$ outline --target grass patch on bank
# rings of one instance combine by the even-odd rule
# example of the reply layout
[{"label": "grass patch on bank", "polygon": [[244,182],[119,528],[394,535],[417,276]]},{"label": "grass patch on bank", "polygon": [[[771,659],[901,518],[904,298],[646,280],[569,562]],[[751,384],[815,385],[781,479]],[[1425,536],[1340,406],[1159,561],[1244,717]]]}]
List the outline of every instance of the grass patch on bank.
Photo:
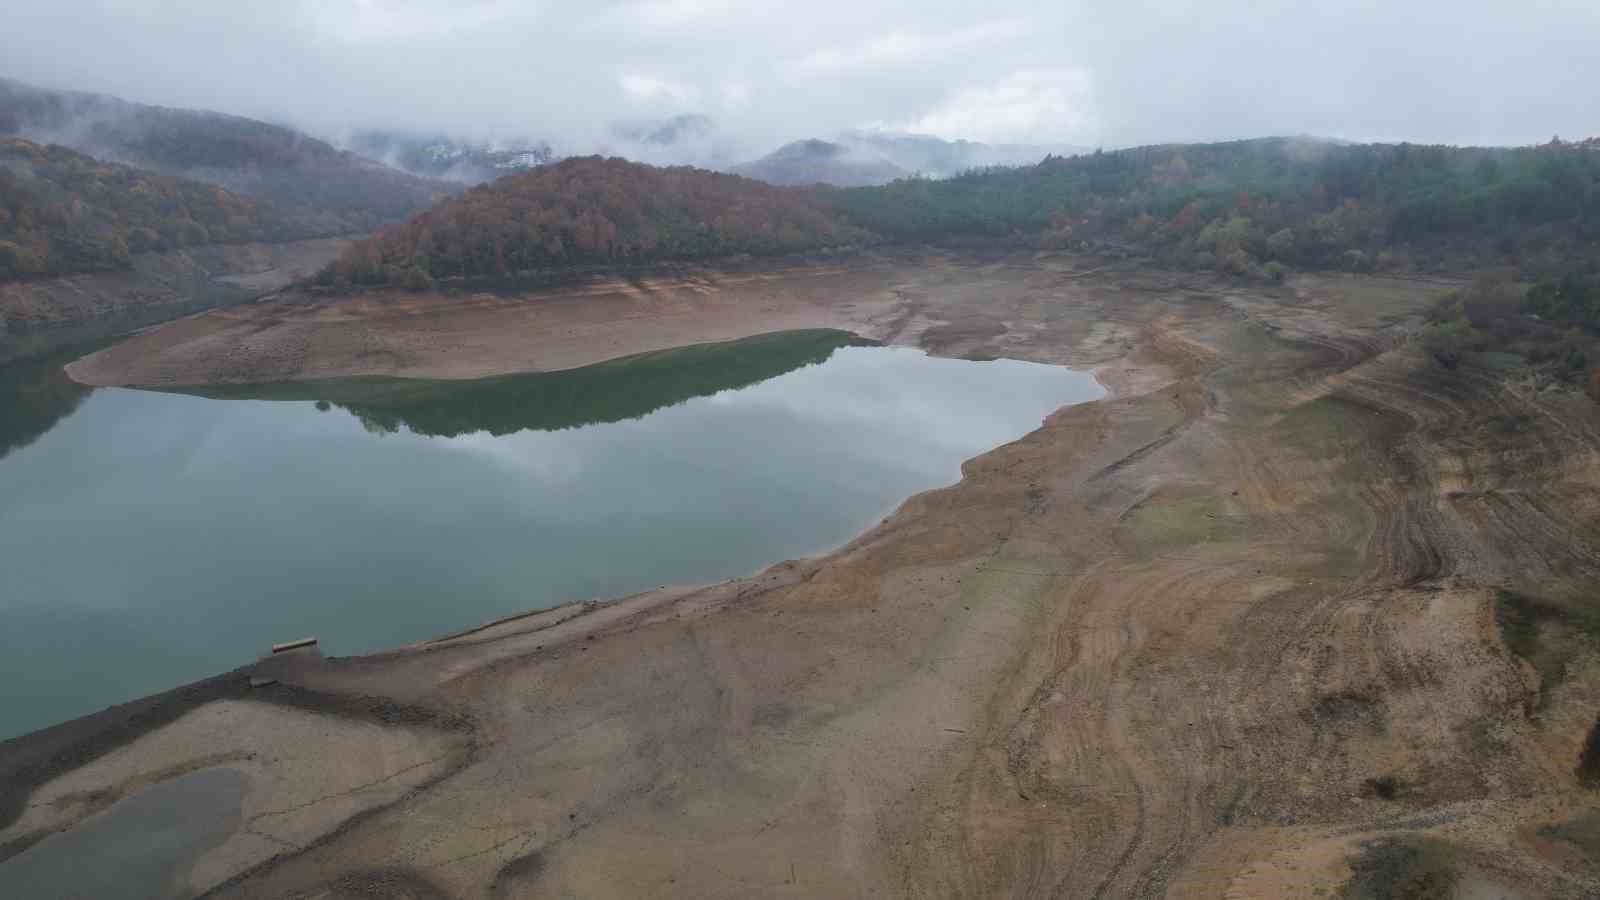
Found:
[{"label": "grass patch on bank", "polygon": [[1459,881],[1456,850],[1445,842],[1430,838],[1403,837],[1381,840],[1367,844],[1351,864],[1353,874],[1340,893],[1342,900],[1451,900]]},{"label": "grass patch on bank", "polygon": [[1121,524],[1138,544],[1154,548],[1191,545],[1200,543],[1238,540],[1244,536],[1247,522],[1224,497],[1216,496],[1164,497],[1157,496],[1140,503],[1126,514]]},{"label": "grass patch on bank", "polygon": [[1565,842],[1575,847],[1592,860],[1600,861],[1600,813],[1587,813],[1564,823],[1543,825],[1537,830],[1540,836],[1547,839]]},{"label": "grass patch on bank", "polygon": [[1297,405],[1286,411],[1273,427],[1283,439],[1309,451],[1315,457],[1347,458],[1357,448],[1368,450],[1385,447],[1408,427],[1400,418],[1362,403],[1353,398],[1335,394],[1328,394]]},{"label": "grass patch on bank", "polygon": [[1467,354],[1468,360],[1473,364],[1479,367],[1501,372],[1510,372],[1528,367],[1528,361],[1526,357],[1519,353],[1496,351],[1487,351],[1476,353]]},{"label": "grass patch on bank", "polygon": [[1564,681],[1569,666],[1580,653],[1600,647],[1600,611],[1533,597],[1510,590],[1499,590],[1495,600],[1495,615],[1502,642],[1509,651],[1529,662],[1541,676],[1541,705],[1546,699],[1550,690]]}]

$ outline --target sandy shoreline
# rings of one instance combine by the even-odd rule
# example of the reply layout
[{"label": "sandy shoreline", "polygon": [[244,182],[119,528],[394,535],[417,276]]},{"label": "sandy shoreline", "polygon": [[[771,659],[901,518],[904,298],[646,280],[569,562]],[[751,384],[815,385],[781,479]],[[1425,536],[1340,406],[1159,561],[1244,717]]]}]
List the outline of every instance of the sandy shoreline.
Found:
[{"label": "sandy shoreline", "polygon": [[[993,896],[997,895],[1273,897],[1337,891],[1372,842],[1430,840],[1466,886],[1507,896],[1590,896],[1600,883],[1582,848],[1540,831],[1600,813],[1577,768],[1600,695],[1600,656],[1579,654],[1535,707],[1541,676],[1502,647],[1493,616],[1497,588],[1583,593],[1600,552],[1567,523],[1600,523],[1600,416],[1580,398],[1524,395],[1486,379],[1440,377],[1403,341],[1403,323],[1439,288],[1371,278],[1303,277],[1287,288],[1253,289],[1175,273],[1092,270],[1092,261],[1047,256],[901,261],[743,282],[665,284],[529,303],[496,298],[459,311],[429,300],[355,299],[310,307],[263,303],[170,324],[72,366],[89,383],[179,383],[383,373],[458,377],[552,367],[774,327],[836,327],[953,356],[1005,356],[1092,369],[1111,394],[1052,414],[1036,432],[965,463],[960,483],[912,497],[882,523],[826,556],[780,563],[748,579],[547,610],[368,658],[280,660],[250,702],[327,722],[330,741],[397,742],[387,754],[352,752],[343,771],[287,757],[264,768],[256,782],[323,796],[305,785],[385,783],[405,760],[443,759],[401,788],[306,820],[273,858],[210,865],[218,896]],[[218,694],[175,717],[132,716],[76,765],[15,762],[70,758],[72,740],[40,734],[0,745],[0,772],[27,772],[36,798],[210,758],[229,749],[186,724],[205,709],[224,709],[240,735],[277,719]],[[347,698],[413,712],[373,731]],[[1530,418],[1517,434],[1491,428],[1511,410]],[[8,817],[0,846],[21,832]]]},{"label": "sandy shoreline", "polygon": [[766,273],[706,273],[700,277],[635,282],[605,279],[525,296],[412,294],[399,292],[330,299],[288,294],[243,307],[193,317],[158,328],[71,364],[67,372],[81,383],[102,386],[278,381],[358,375],[389,375],[451,379],[575,368],[637,353],[805,328],[839,328],[878,338],[893,331],[897,301],[885,292],[896,270],[879,259],[849,267],[807,268]]}]

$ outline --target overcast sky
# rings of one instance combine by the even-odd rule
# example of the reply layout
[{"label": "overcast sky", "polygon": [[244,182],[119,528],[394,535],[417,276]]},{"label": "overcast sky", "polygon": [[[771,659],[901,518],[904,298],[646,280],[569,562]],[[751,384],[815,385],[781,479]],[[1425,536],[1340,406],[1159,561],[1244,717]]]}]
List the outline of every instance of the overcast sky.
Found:
[{"label": "overcast sky", "polygon": [[702,112],[754,147],[867,126],[997,142],[1043,142],[1109,146],[1284,134],[1456,143],[1522,143],[1600,134],[1600,0],[1209,0],[1200,3],[1147,0],[965,0],[272,0],[15,0],[0,33],[0,75],[169,105],[209,108],[297,124],[327,136],[369,126],[437,128],[472,136],[535,136],[572,144],[620,119]]}]

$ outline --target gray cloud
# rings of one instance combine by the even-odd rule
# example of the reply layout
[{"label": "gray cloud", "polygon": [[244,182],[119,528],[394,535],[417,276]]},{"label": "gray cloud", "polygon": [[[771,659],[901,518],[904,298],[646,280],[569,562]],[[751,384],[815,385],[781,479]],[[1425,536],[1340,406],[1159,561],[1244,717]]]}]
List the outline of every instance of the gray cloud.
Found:
[{"label": "gray cloud", "polygon": [[210,108],[296,124],[333,137],[365,126],[440,129],[472,137],[544,137],[572,149],[605,146],[610,122],[691,112],[707,114],[753,153],[785,141],[863,127],[907,129],[985,141],[1120,145],[1300,133],[1360,139],[1511,143],[1600,132],[1600,5],[1588,0],[1532,0],[1528,2],[1215,0],[1201,4],[1150,0],[1039,0],[983,5],[947,0],[817,0],[805,5],[769,0],[654,0],[570,2],[551,0],[289,0],[268,4],[201,0],[23,0],[0,37],[0,74],[51,86],[100,91],[146,102]]}]

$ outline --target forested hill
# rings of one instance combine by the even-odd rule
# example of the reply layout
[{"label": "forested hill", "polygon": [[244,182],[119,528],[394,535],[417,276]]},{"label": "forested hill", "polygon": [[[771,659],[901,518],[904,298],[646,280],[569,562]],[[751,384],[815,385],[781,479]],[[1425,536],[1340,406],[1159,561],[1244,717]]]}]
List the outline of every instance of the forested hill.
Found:
[{"label": "forested hill", "polygon": [[422,287],[439,278],[501,276],[538,269],[712,258],[740,254],[775,254],[857,243],[872,237],[842,220],[815,191],[777,187],[742,177],[684,167],[660,168],[614,159],[573,158],[483,185],[357,244],[319,277],[324,284],[384,284]]},{"label": "forested hill", "polygon": [[60,144],[101,159],[114,160],[160,173],[211,182],[239,194],[267,200],[299,220],[319,219],[322,231],[345,233],[366,232],[382,223],[399,221],[449,195],[456,187],[446,182],[411,175],[344,151],[294,130],[246,118],[210,112],[149,106],[100,95],[49,90],[0,79],[0,135],[20,136],[44,143]]},{"label": "forested hill", "polygon": [[1562,271],[1600,251],[1600,142],[1560,143],[1521,148],[1462,148],[1410,145],[1352,145],[1305,139],[1265,139],[1217,144],[1169,145],[1046,160],[1035,166],[980,170],[944,180],[904,179],[881,187],[778,189],[746,179],[687,169],[656,169],[619,160],[572,160],[479,188],[359,245],[322,277],[323,281],[424,286],[439,277],[486,276],[582,264],[704,258],[737,253],[776,253],[860,243],[982,243],[1001,246],[1078,248],[1142,255],[1179,268],[1218,269],[1244,277],[1277,278],[1290,268],[1404,271],[1511,265],[1538,272]]},{"label": "forested hill", "polygon": [[1043,161],[1039,166],[974,172],[943,181],[902,181],[879,188],[835,192],[831,205],[852,222],[896,242],[1029,236],[1045,244],[1115,243],[1173,266],[1223,269],[1238,274],[1260,274],[1268,263],[1299,268],[1400,269],[1446,266],[1470,259],[1478,264],[1557,264],[1592,252],[1600,238],[1600,145],[1593,141],[1522,148],[1463,148],[1411,145],[1354,145],[1304,139],[1266,139],[1231,143],[1157,146]]},{"label": "forested hill", "polygon": [[167,250],[200,244],[283,240],[337,233],[337,229],[316,218],[304,222],[267,204],[235,194],[211,184],[146,172],[124,165],[99,161],[59,146],[44,146],[16,138],[0,138],[0,280],[35,275],[54,275],[115,269],[129,265],[132,253]]}]

